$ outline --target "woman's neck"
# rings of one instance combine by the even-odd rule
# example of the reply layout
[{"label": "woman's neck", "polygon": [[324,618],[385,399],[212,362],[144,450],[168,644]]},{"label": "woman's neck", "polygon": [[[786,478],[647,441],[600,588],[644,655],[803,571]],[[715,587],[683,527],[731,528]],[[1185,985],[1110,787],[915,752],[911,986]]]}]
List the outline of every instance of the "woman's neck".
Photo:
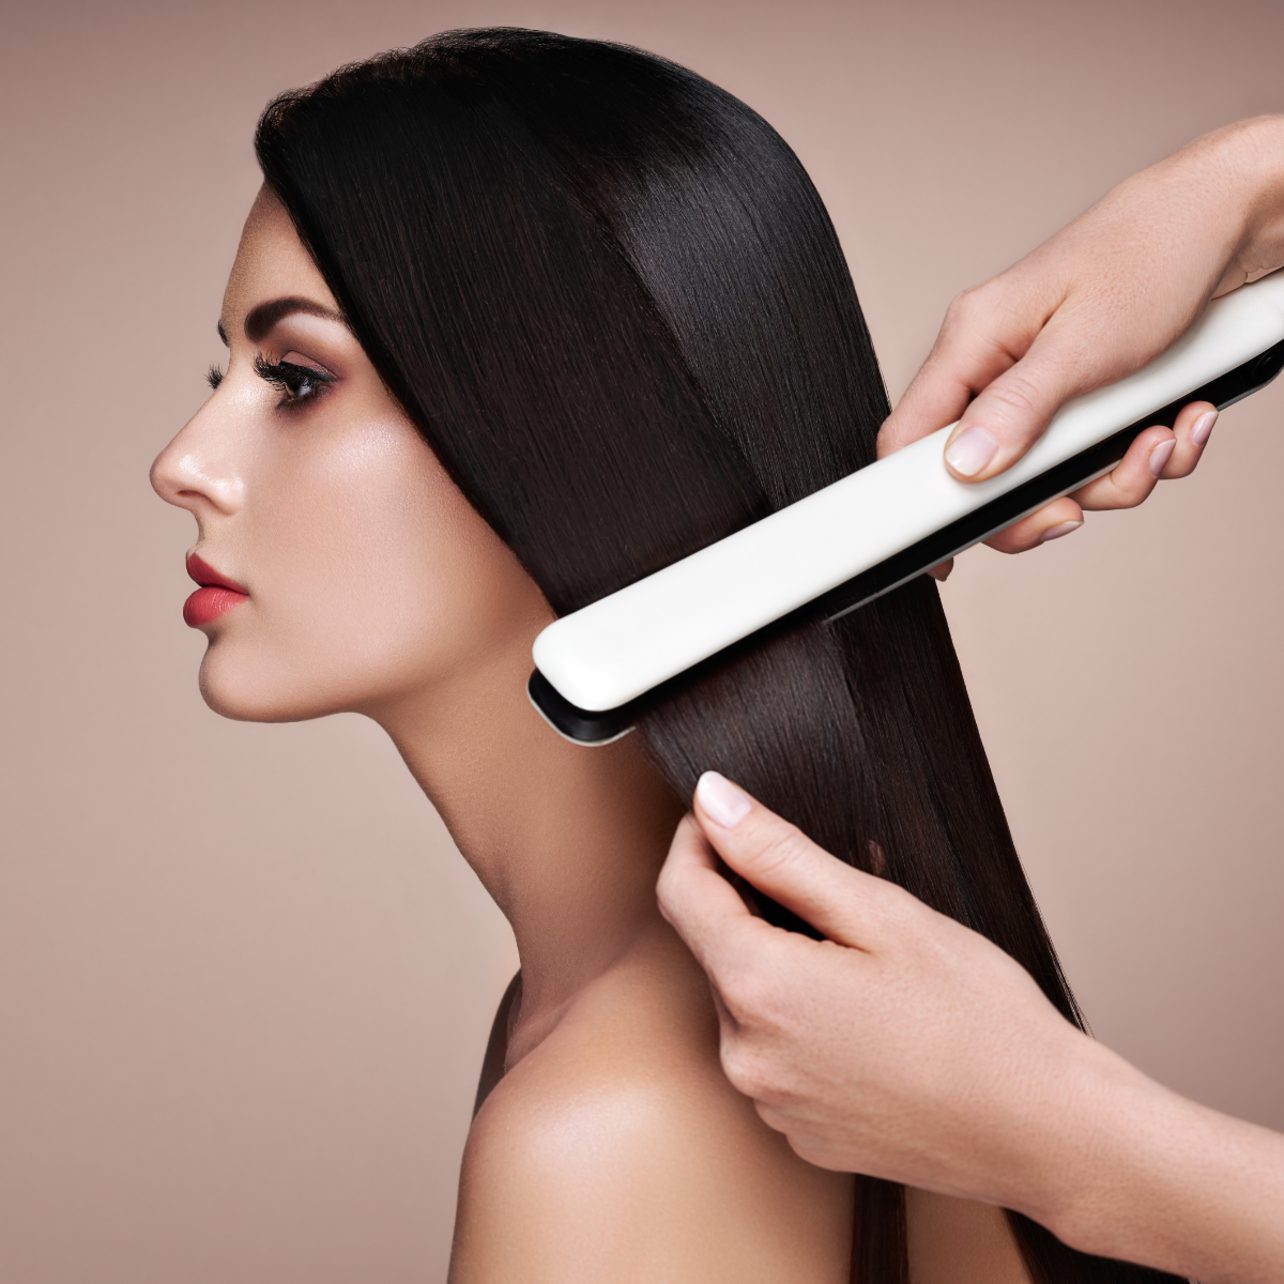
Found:
[{"label": "woman's neck", "polygon": [[439,811],[459,848],[514,929],[523,972],[518,1044],[523,1051],[539,1042],[571,999],[644,939],[668,932],[655,904],[655,880],[682,810],[632,735],[603,748],[572,745],[550,730],[524,694],[530,666],[528,638],[440,687],[409,695],[371,714],[387,729],[416,780]]}]

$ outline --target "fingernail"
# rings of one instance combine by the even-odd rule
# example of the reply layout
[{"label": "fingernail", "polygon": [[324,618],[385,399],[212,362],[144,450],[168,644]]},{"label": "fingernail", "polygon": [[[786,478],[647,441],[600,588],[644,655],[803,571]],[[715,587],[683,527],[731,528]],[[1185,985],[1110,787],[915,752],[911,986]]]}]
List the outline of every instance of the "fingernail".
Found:
[{"label": "fingernail", "polygon": [[970,426],[950,443],[945,452],[945,460],[957,472],[965,476],[972,476],[981,471],[993,459],[998,447],[997,442],[987,430],[978,426]]},{"label": "fingernail", "polygon": [[1197,447],[1202,447],[1208,439],[1218,418],[1218,412],[1214,410],[1205,413],[1197,420],[1191,431],[1191,443]]},{"label": "fingernail", "polygon": [[697,782],[696,794],[703,811],[719,825],[726,828],[735,827],[748,813],[752,806],[752,800],[745,792],[717,772],[707,770]]},{"label": "fingernail", "polygon": [[1149,466],[1153,475],[1158,478],[1169,461],[1176,446],[1176,439],[1174,438],[1160,443],[1153,448],[1149,457]]},{"label": "fingernail", "polygon": [[1078,521],[1065,521],[1049,528],[1041,536],[1038,543],[1042,544],[1057,539],[1069,534],[1083,526],[1083,520]]}]

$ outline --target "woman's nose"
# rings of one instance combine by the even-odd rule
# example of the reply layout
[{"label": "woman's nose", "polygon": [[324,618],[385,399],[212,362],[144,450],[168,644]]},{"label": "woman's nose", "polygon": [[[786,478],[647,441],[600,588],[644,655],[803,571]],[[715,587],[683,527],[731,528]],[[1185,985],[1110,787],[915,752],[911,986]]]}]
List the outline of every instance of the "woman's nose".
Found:
[{"label": "woman's nose", "polygon": [[219,416],[211,402],[207,402],[160,454],[153,463],[150,474],[151,483],[158,495],[168,503],[197,512],[205,507],[228,515],[240,506],[244,492],[244,481],[236,464],[229,432],[220,430]]}]

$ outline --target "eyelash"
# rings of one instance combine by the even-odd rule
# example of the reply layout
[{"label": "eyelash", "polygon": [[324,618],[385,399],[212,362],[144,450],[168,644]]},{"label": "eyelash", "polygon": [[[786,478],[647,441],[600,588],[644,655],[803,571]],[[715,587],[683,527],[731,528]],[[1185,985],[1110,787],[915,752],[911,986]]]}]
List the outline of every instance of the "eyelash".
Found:
[{"label": "eyelash", "polygon": [[283,361],[272,363],[260,354],[255,357],[254,368],[256,373],[267,382],[279,388],[283,395],[279,407],[284,408],[293,408],[305,402],[315,400],[324,394],[334,381],[334,376],[313,368]]},{"label": "eyelash", "polygon": [[[317,398],[324,393],[326,386],[334,382],[334,376],[315,369],[288,362],[270,362],[260,353],[254,360],[254,371],[267,382],[279,388],[284,394],[279,406],[289,408]],[[211,390],[217,390],[224,378],[224,372],[212,364],[206,377]]]}]

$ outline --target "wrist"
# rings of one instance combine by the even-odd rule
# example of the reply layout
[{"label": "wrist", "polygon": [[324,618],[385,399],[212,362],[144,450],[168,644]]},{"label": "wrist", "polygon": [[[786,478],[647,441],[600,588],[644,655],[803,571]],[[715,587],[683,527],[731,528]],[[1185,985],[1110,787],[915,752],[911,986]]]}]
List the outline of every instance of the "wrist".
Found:
[{"label": "wrist", "polygon": [[1106,1047],[1068,1025],[1056,1053],[1055,1070],[1045,1076],[1038,1099],[1023,1130],[1023,1169],[1019,1191],[1006,1204],[1050,1229],[1067,1244],[1086,1252],[1106,1255],[1110,1249],[1101,1236],[1127,1165],[1142,1143],[1139,1135],[1150,1130],[1163,1090]]},{"label": "wrist", "polygon": [[1163,1187],[1172,1168],[1170,1149],[1187,1131],[1191,1122],[1180,1117],[1188,1103],[1153,1081],[1105,1047],[1089,1040],[1091,1051],[1082,1058],[1066,1120],[1074,1136],[1068,1137],[1050,1186],[1047,1206],[1037,1218],[1065,1242],[1081,1251],[1104,1256],[1127,1257],[1137,1230],[1135,1218],[1146,1206],[1164,1202]]},{"label": "wrist", "polygon": [[1221,289],[1229,289],[1284,266],[1284,114],[1249,118],[1208,136],[1217,147],[1219,179],[1243,194],[1241,221],[1237,243]]},{"label": "wrist", "polygon": [[1093,1043],[1077,1069],[1063,1136],[1042,1209],[1024,1209],[1070,1246],[1088,1253],[1140,1263],[1215,1284],[1273,1284],[1284,1277],[1284,1230],[1278,1212],[1284,1205],[1284,1136],[1217,1113],[1160,1086],[1103,1046]]}]

